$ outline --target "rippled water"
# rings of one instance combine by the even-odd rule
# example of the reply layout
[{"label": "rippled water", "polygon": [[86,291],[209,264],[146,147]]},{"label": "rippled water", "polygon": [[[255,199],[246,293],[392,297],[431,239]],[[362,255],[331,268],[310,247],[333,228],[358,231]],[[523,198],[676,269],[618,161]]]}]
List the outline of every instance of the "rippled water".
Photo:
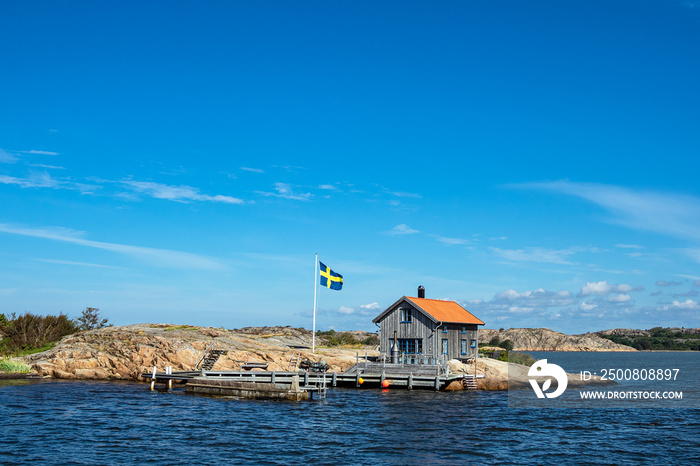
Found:
[{"label": "rippled water", "polygon": [[447,392],[365,389],[331,389],[325,401],[295,402],[240,400],[186,395],[182,389],[150,392],[147,384],[106,382],[28,381],[0,381],[0,412],[3,422],[0,456],[1,464],[130,464],[146,460],[155,464],[287,464],[302,463],[325,464],[560,464],[583,463],[610,464],[700,464],[700,409],[651,409],[603,410],[565,409],[545,410],[508,408],[505,392]]}]

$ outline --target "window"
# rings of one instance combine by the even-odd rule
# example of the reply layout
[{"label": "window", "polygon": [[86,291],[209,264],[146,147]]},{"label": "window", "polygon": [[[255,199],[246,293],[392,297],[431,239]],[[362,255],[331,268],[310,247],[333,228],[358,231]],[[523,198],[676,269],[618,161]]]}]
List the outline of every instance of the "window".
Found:
[{"label": "window", "polygon": [[399,351],[406,354],[422,354],[422,339],[398,339]]},{"label": "window", "polygon": [[466,326],[461,326],[461,332],[462,334],[466,334],[467,333]]},{"label": "window", "polygon": [[471,342],[471,348],[476,348],[477,346],[477,341],[476,339],[472,339]]},{"label": "window", "polygon": [[412,321],[412,309],[408,308],[408,309],[401,308],[403,309],[400,309],[401,313],[401,322],[404,323],[411,323]]},{"label": "window", "polygon": [[448,339],[442,339],[442,353],[443,355],[447,355],[448,353]]},{"label": "window", "polygon": [[467,341],[466,339],[462,339],[461,342],[461,355],[466,355],[467,353]]},{"label": "window", "polygon": [[448,333],[448,328],[449,327],[446,326],[442,327],[442,333]]}]

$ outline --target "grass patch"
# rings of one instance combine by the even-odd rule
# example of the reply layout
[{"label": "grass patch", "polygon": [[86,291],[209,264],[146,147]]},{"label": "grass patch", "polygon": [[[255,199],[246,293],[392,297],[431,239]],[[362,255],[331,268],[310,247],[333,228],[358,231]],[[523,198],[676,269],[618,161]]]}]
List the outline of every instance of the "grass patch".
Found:
[{"label": "grass patch", "polygon": [[40,348],[32,348],[20,351],[15,355],[19,357],[37,353],[38,353],[49,350],[55,347],[56,346],[56,342],[50,342]]},{"label": "grass patch", "polygon": [[29,366],[21,362],[9,359],[2,359],[0,362],[0,372],[15,373],[28,373],[32,370]]},{"label": "grass patch", "polygon": [[165,328],[164,331],[182,330],[186,330],[191,328],[191,326],[187,325],[172,326],[172,325]]}]

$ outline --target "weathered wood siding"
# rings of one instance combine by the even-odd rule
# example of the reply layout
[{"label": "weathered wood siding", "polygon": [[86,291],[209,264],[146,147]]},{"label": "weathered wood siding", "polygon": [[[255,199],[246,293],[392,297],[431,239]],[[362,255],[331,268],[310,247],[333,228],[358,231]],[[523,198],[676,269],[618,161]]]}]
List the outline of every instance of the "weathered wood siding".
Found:
[{"label": "weathered wood siding", "polygon": [[[438,328],[437,334],[440,341],[439,352],[438,354],[442,355],[442,339],[448,339],[448,359],[462,359],[475,357],[478,348],[471,348],[472,340],[477,340],[477,325],[471,324],[464,325],[460,324],[444,324]],[[466,340],[466,354],[462,354],[462,340]],[[462,333],[463,326],[465,329],[465,333]]]},{"label": "weathered wood siding", "polygon": [[[412,306],[406,301],[402,301],[393,308],[384,318],[380,323],[380,351],[390,357],[391,343],[394,337],[394,331],[397,331],[397,338],[402,339],[422,339],[423,343],[423,355],[428,356],[435,356],[435,346],[433,342],[433,333],[434,323],[424,314]],[[412,313],[412,323],[401,323],[401,309],[411,309]]]},{"label": "weathered wood siding", "polygon": [[[471,358],[476,355],[477,349],[471,347],[472,340],[477,340],[477,325],[472,324],[466,325],[466,333],[462,333],[462,324],[444,324],[435,331],[436,324],[426,315],[404,300],[398,303],[380,322],[380,351],[389,360],[391,356],[390,352],[395,330],[398,339],[422,339],[422,354],[427,357],[442,357],[442,339],[446,338],[448,342],[448,352],[447,359]],[[408,309],[412,309],[412,323],[401,322],[401,309]],[[461,350],[461,339],[467,340],[467,355],[462,355]],[[443,333],[443,329],[448,330]]]}]

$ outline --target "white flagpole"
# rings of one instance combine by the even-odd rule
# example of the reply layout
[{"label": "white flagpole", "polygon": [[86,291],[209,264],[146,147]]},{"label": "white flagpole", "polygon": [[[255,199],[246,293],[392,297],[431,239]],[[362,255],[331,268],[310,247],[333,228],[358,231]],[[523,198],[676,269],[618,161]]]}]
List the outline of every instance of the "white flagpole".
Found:
[{"label": "white flagpole", "polygon": [[312,353],[315,353],[315,344],[316,322],[317,295],[318,278],[317,274],[318,266],[318,255],[317,252],[315,256],[314,279],[314,299],[313,318],[312,341]]}]

